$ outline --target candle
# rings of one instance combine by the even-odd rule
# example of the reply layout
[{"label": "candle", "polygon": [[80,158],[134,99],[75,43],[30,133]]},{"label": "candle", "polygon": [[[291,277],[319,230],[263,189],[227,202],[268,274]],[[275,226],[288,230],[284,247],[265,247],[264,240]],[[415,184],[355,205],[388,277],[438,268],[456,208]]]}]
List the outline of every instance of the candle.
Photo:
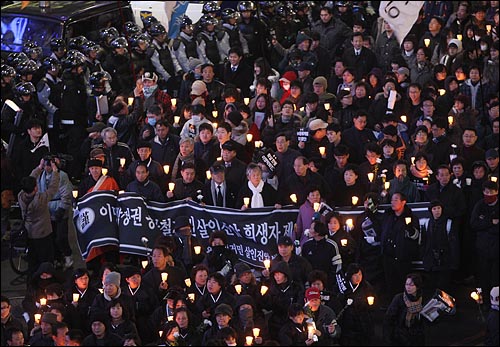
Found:
[{"label": "candle", "polygon": [[194,246],[195,255],[196,254],[200,254],[201,252],[201,246]]},{"label": "candle", "polygon": [[45,306],[47,303],[47,299],[45,298],[41,298],[40,300],[40,304],[41,306]]},{"label": "candle", "polygon": [[402,115],[400,118],[403,123],[406,123],[407,121],[407,116],[406,115]]},{"label": "candle", "polygon": [[168,277],[168,273],[164,272],[162,272],[161,275],[162,282],[166,282]]},{"label": "candle", "polygon": [[479,296],[477,292],[476,291],[472,291],[470,295],[473,300],[477,301],[479,300]]},{"label": "candle", "polygon": [[367,174],[369,181],[372,182],[374,178],[374,173],[371,172]]},{"label": "candle", "polygon": [[189,293],[188,295],[188,299],[192,302],[196,301],[195,300],[195,294],[193,293]]},{"label": "candle", "polygon": [[271,263],[270,259],[265,259],[263,262],[266,269],[269,269],[270,267],[270,261]]},{"label": "candle", "polygon": [[255,141],[254,144],[255,148],[257,148],[261,147],[263,143],[261,142],[263,141]]},{"label": "candle", "polygon": [[125,190],[119,190],[119,192],[117,193],[121,194],[125,193]]},{"label": "candle", "polygon": [[442,96],[446,93],[445,89],[438,89],[439,95]]},{"label": "candle", "polygon": [[141,260],[141,264],[144,270],[147,266],[148,264],[148,261],[147,260],[143,260],[142,262]]},{"label": "candle", "polygon": [[248,105],[250,101],[250,98],[246,97],[245,96],[244,101],[245,105]]},{"label": "candle", "polygon": [[161,338],[163,334],[163,331],[161,330],[159,330],[159,337]]},{"label": "candle", "polygon": [[98,289],[101,294],[103,294],[104,291],[103,288],[100,288]]},{"label": "candle", "polygon": [[322,156],[325,154],[326,148],[322,146],[323,147],[319,147],[319,151]]},{"label": "candle", "polygon": [[217,157],[216,161],[222,161],[222,157]]},{"label": "candle", "polygon": [[218,116],[218,111],[217,110],[213,110],[212,112],[212,116],[213,118],[217,118]]},{"label": "candle", "polygon": [[293,203],[297,203],[297,197],[295,193],[294,193],[290,195],[290,198]]},{"label": "candle", "polygon": [[315,212],[318,212],[320,207],[320,204],[318,202],[314,202],[313,204],[313,208]]},{"label": "candle", "polygon": [[172,98],[171,100],[171,104],[174,108],[175,106],[176,108],[177,100],[176,98]]},{"label": "candle", "polygon": [[299,110],[302,112],[304,112],[305,108],[304,110],[304,107],[301,107]]},{"label": "candle", "polygon": [[211,174],[210,170],[207,170],[206,172],[206,176],[209,181],[211,178]]},{"label": "candle", "polygon": [[410,217],[405,217],[405,222],[408,226],[412,221],[412,218]]},{"label": "candle", "polygon": [[214,129],[217,129],[218,127],[218,123],[214,122],[212,124]]},{"label": "candle", "polygon": [[357,205],[359,198],[357,196],[353,196],[352,199],[352,205],[355,205],[353,206]]},{"label": "candle", "polygon": [[486,24],[486,28],[488,35],[491,31],[492,27],[490,24]]},{"label": "candle", "polygon": [[175,183],[171,182],[168,184],[169,190],[170,191],[172,192],[173,191],[175,187]]},{"label": "candle", "polygon": [[128,104],[130,107],[133,103],[134,99],[134,97],[128,97]]},{"label": "candle", "polygon": [[169,165],[164,165],[163,167],[164,173],[168,175],[169,171]]},{"label": "candle", "polygon": [[180,116],[174,116],[174,124],[179,124],[180,120]]},{"label": "candle", "polygon": [[449,115],[451,116],[448,116],[448,121],[449,125],[452,125],[454,121],[453,116]]},{"label": "candle", "polygon": [[74,190],[72,191],[73,197],[75,200],[78,196],[78,190]]},{"label": "candle", "polygon": [[73,293],[72,297],[73,301],[74,302],[78,302],[80,294],[78,293]]},{"label": "candle", "polygon": [[470,186],[472,182],[472,178],[466,178],[466,185],[469,186]]},{"label": "candle", "polygon": [[411,164],[414,165],[415,157],[413,156],[409,159],[411,159]]},{"label": "candle", "polygon": [[388,181],[384,183],[384,188],[385,190],[389,190],[390,186],[390,182]]},{"label": "candle", "polygon": [[268,291],[268,287],[264,285],[262,285],[260,291],[261,295],[264,296],[267,292]]},{"label": "candle", "polygon": [[258,337],[260,333],[260,329],[258,328],[253,328],[252,330],[254,337]]},{"label": "candle", "polygon": [[315,330],[313,326],[308,326],[308,339],[313,339],[314,334]]},{"label": "candle", "polygon": [[424,43],[426,47],[429,47],[431,40],[429,38],[425,38],[427,39],[424,39]]},{"label": "candle", "polygon": [[250,202],[250,198],[249,197],[245,197],[243,198],[244,204],[247,208],[248,207]]},{"label": "candle", "polygon": [[367,301],[370,306],[374,304],[374,299],[376,299],[372,296],[368,296],[367,299]]},{"label": "candle", "polygon": [[330,108],[330,103],[325,103],[324,106],[325,110],[327,110],[327,112]]},{"label": "candle", "polygon": [[343,247],[347,246],[348,240],[346,239],[341,239],[340,242],[341,240],[341,244]]},{"label": "candle", "polygon": [[108,172],[108,169],[103,167],[102,170],[102,175],[106,176]]},{"label": "candle", "polygon": [[252,336],[246,336],[245,341],[246,341],[246,345],[250,346],[251,344],[252,346],[253,338]]},{"label": "candle", "polygon": [[187,287],[190,287],[191,285],[191,280],[190,278],[186,278],[184,281]]},{"label": "candle", "polygon": [[167,319],[169,322],[174,320],[172,319],[174,318],[173,315],[169,315],[167,318]]},{"label": "candle", "polygon": [[39,324],[41,319],[41,314],[39,313],[35,313],[37,314],[34,314],[35,323],[38,324]]},{"label": "candle", "polygon": [[253,138],[253,135],[251,133],[247,133],[249,134],[246,134],[246,138],[247,142],[251,142]]},{"label": "candle", "polygon": [[238,295],[241,294],[242,288],[241,284],[237,284],[233,287],[235,287],[235,290]]},{"label": "candle", "polygon": [[352,230],[354,226],[353,224],[353,220],[350,218],[346,220],[346,225],[350,231],[351,230]]},{"label": "candle", "polygon": [[463,35],[461,34],[457,34],[457,39],[461,41],[462,41]]},{"label": "candle", "polygon": [[492,182],[497,182],[497,180],[498,178],[494,176],[491,176],[490,179]]}]

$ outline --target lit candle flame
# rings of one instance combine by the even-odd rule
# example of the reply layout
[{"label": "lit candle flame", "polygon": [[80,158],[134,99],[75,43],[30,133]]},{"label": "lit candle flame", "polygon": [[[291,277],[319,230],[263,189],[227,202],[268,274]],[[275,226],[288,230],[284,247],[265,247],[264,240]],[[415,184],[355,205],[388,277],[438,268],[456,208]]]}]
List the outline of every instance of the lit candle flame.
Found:
[{"label": "lit candle flame", "polygon": [[191,284],[191,280],[190,278],[186,278],[184,281],[187,287],[190,287],[192,283]]},{"label": "lit candle flame", "polygon": [[448,116],[448,121],[449,125],[452,125],[454,121],[454,120],[453,116],[449,115],[451,116]]},{"label": "lit candle flame", "polygon": [[147,269],[146,268],[148,264],[148,261],[147,260],[143,260],[142,262],[141,260],[141,264],[143,268],[143,269]]},{"label": "lit candle flame", "polygon": [[446,93],[446,90],[444,89],[438,89],[439,95],[442,96]]},{"label": "lit candle flame", "polygon": [[212,123],[214,129],[217,129],[218,128],[218,124],[215,122]]},{"label": "lit candle flame", "polygon": [[242,288],[241,284],[237,284],[233,287],[235,287],[235,290],[238,295],[241,294]]},{"label": "lit candle flame", "polygon": [[164,272],[160,274],[162,275],[161,276],[162,282],[166,282],[168,278],[168,273]]},{"label": "lit candle flame", "polygon": [[270,267],[270,263],[271,263],[270,259],[265,259],[263,262],[266,269],[269,269]]},{"label": "lit candle flame", "polygon": [[244,197],[243,200],[245,206],[248,207],[250,202],[250,198],[248,197]]},{"label": "lit candle flame", "polygon": [[426,47],[429,47],[431,40],[429,38],[425,38],[427,39],[424,39],[424,43]]},{"label": "lit candle flame", "polygon": [[218,112],[219,111],[216,110],[212,111],[212,116],[213,118],[217,118],[218,116]]},{"label": "lit candle flame", "polygon": [[169,169],[169,165],[164,165],[163,167],[164,173],[168,175],[169,171],[170,167]]},{"label": "lit candle flame", "polygon": [[175,183],[171,182],[168,184],[168,186],[170,191],[172,192],[175,188]]},{"label": "lit candle flame", "polygon": [[490,179],[492,182],[497,182],[498,178],[495,176],[491,176]]},{"label": "lit candle flame", "polygon": [[294,193],[290,195],[290,198],[293,203],[297,203],[297,197],[295,193]]},{"label": "lit candle flame", "polygon": [[41,314],[39,313],[35,313],[37,314],[34,314],[35,323],[38,324],[39,324],[41,319]]},{"label": "lit candle flame", "polygon": [[246,134],[246,138],[247,142],[251,142],[253,138],[253,135],[251,133],[247,133],[249,134]]},{"label": "lit candle flame", "polygon": [[74,190],[72,191],[73,197],[75,200],[78,196],[78,190]]},{"label": "lit candle flame", "polygon": [[108,169],[106,168],[102,168],[102,175],[105,176],[107,175],[108,171]]},{"label": "lit candle flame", "polygon": [[479,297],[480,298],[477,292],[476,291],[472,291],[470,295],[473,300],[478,301],[479,301]]},{"label": "lit candle flame", "polygon": [[253,328],[252,330],[254,337],[258,337],[260,333],[260,329],[258,328]]},{"label": "lit candle flame", "polygon": [[120,158],[120,166],[123,167],[125,166],[126,162],[126,158]]},{"label": "lit candle flame", "polygon": [[73,293],[72,297],[73,301],[74,302],[78,302],[80,294],[78,293]]},{"label": "lit candle flame", "polygon": [[252,346],[253,338],[252,336],[246,336],[245,341],[246,341],[246,345],[250,346],[251,344]]},{"label": "lit candle flame", "polygon": [[360,199],[356,196],[353,196],[352,199],[352,205],[355,205],[353,206],[357,205],[357,204],[359,200]]},{"label": "lit candle flame", "polygon": [[368,296],[367,299],[367,301],[370,306],[374,304],[374,299],[376,299],[372,296]]},{"label": "lit candle flame", "polygon": [[319,147],[319,151],[322,156],[325,154],[326,148],[322,146],[323,147]]},{"label": "lit candle flame", "polygon": [[457,39],[461,41],[462,41],[463,35],[461,34],[457,34]]},{"label": "lit candle flame", "polygon": [[180,116],[174,116],[174,124],[179,124],[180,120]]},{"label": "lit candle flame", "polygon": [[403,123],[406,123],[407,121],[407,116],[406,115],[402,115],[400,118]]},{"label": "lit candle flame", "polygon": [[207,170],[206,172],[206,176],[209,181],[211,178],[211,174],[210,170]]},{"label": "lit candle flame", "polygon": [[177,99],[176,98],[172,98],[171,101],[171,105],[174,107],[176,107],[177,103]]},{"label": "lit candle flame", "polygon": [[350,218],[346,220],[346,226],[350,229],[348,230],[352,230],[354,226],[353,221],[354,220]]},{"label": "lit candle flame", "polygon": [[260,291],[261,295],[264,296],[267,292],[268,291],[268,287],[264,285],[262,285]]},{"label": "lit candle flame", "polygon": [[40,300],[40,304],[41,306],[45,306],[47,303],[47,299],[45,298],[41,298]]},{"label": "lit candle flame", "polygon": [[408,226],[412,221],[412,218],[410,217],[405,217],[405,222]]},{"label": "lit candle flame", "polygon": [[385,190],[389,190],[390,186],[390,182],[388,181],[384,183],[384,188]]},{"label": "lit candle flame", "polygon": [[201,252],[201,246],[194,246],[195,255],[196,254],[200,254]]},{"label": "lit candle flame", "polygon": [[250,101],[250,98],[246,97],[245,96],[244,101],[245,105],[248,105]]},{"label": "lit candle flame", "polygon": [[369,182],[373,182],[374,177],[374,173],[372,172],[371,172],[367,174],[369,181]]},{"label": "lit candle flame", "polygon": [[330,103],[325,103],[324,106],[325,110],[327,110],[327,112],[330,108]]},{"label": "lit candle flame", "polygon": [[194,302],[195,300],[195,295],[194,293],[190,293],[189,292],[188,297],[191,302]]},{"label": "lit candle flame", "polygon": [[128,104],[130,107],[133,103],[134,99],[134,97],[128,97]]},{"label": "lit candle flame", "polygon": [[341,239],[340,242],[341,240],[341,244],[343,247],[347,246],[348,240],[346,239]]},{"label": "lit candle flame", "polygon": [[488,24],[487,23],[486,28],[488,35],[491,31],[492,27],[492,25]]},{"label": "lit candle flame", "polygon": [[315,212],[318,212],[320,207],[320,204],[318,202],[314,202],[313,204],[313,208]]}]

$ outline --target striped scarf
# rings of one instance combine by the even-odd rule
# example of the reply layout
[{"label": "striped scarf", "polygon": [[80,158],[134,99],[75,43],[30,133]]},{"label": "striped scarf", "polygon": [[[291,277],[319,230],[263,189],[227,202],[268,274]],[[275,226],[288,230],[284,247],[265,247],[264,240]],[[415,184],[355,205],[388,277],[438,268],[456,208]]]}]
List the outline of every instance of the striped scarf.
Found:
[{"label": "striped scarf", "polygon": [[405,325],[409,328],[414,317],[416,317],[422,309],[422,296],[421,296],[416,300],[412,301],[413,295],[410,299],[410,295],[408,295],[405,290],[403,293],[403,299],[407,308],[406,316],[406,320]]}]

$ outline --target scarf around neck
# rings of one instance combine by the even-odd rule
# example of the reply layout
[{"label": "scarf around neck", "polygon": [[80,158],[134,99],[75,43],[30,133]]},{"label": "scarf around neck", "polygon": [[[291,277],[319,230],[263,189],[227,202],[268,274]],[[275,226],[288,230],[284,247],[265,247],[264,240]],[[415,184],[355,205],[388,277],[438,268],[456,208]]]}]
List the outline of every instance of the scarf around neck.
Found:
[{"label": "scarf around neck", "polygon": [[410,327],[411,323],[412,320],[418,315],[422,309],[422,296],[418,297],[418,299],[413,296],[408,294],[404,290],[403,295],[403,299],[406,306],[407,307],[405,323],[406,327]]},{"label": "scarf around neck", "polygon": [[249,188],[252,192],[252,196],[250,208],[251,207],[253,208],[264,207],[264,205],[263,198],[261,193],[263,189],[264,185],[264,181],[261,180],[257,186],[256,188],[249,180],[247,184]]}]

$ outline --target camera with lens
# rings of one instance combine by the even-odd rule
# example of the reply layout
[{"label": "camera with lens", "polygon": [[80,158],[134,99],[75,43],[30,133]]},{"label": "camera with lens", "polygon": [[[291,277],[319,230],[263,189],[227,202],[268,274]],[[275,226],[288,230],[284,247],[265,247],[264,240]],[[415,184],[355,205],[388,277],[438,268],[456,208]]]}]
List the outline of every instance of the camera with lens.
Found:
[{"label": "camera with lens", "polygon": [[50,154],[43,157],[43,158],[45,166],[50,166],[52,162],[56,163],[55,158],[56,160],[57,156],[53,154]]},{"label": "camera with lens", "polygon": [[[50,154],[46,155],[43,159],[46,166],[50,166],[52,162],[56,163],[59,169],[61,170],[65,170],[67,164],[73,160],[73,156],[61,153],[56,153],[58,154]],[[56,159],[58,159],[59,163],[56,162]]]}]

